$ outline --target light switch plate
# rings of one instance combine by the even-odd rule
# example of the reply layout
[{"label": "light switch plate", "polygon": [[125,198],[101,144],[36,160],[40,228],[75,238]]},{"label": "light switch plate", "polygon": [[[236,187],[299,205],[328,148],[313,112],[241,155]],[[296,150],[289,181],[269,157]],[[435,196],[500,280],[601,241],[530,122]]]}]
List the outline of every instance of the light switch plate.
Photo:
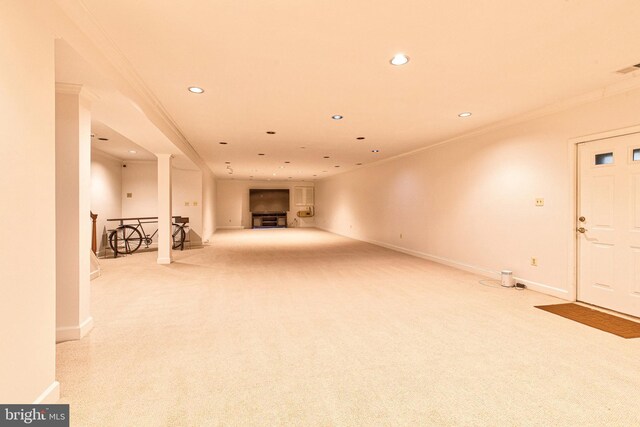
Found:
[{"label": "light switch plate", "polygon": [[540,207],[544,206],[544,198],[536,198],[535,201],[535,206]]}]

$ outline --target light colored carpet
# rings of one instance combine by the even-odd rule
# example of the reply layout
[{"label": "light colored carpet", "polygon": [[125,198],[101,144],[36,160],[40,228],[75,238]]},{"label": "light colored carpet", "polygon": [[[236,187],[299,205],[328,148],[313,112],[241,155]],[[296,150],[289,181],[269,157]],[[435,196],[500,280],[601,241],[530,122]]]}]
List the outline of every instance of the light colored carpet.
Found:
[{"label": "light colored carpet", "polygon": [[95,329],[84,340],[57,345],[57,376],[62,385],[62,403],[71,403],[72,426],[461,426],[640,426],[640,340],[626,340],[537,309],[533,306],[562,302],[558,299],[532,292],[478,285],[480,277],[400,253],[312,229],[223,231],[216,234],[210,246],[177,253],[171,266],[155,265],[155,252],[137,254],[121,259],[101,260],[103,275],[91,283]]}]

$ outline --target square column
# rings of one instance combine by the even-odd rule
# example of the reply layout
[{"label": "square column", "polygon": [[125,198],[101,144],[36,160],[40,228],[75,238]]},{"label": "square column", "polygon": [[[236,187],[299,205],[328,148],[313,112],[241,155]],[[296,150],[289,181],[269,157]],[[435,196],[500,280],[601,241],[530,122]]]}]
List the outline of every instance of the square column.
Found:
[{"label": "square column", "polygon": [[56,125],[56,184],[56,342],[81,339],[93,328],[93,319],[90,314],[90,258],[91,238],[90,205],[91,125],[90,100],[81,85],[65,84],[56,84],[56,103],[55,107]]},{"label": "square column", "polygon": [[171,171],[171,161],[172,155],[168,154],[156,154],[158,161],[157,163],[158,167],[158,251],[157,264],[170,264],[172,261],[172,248],[173,244],[172,237],[172,194]]}]

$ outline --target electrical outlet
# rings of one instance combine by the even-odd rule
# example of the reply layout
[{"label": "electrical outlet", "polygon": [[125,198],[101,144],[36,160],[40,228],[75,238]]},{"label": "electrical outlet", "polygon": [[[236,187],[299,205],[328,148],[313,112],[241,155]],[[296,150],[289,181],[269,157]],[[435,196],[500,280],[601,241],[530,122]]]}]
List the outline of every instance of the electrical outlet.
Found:
[{"label": "electrical outlet", "polygon": [[195,201],[191,204],[194,206],[198,206],[198,202],[196,201]]},{"label": "electrical outlet", "polygon": [[191,204],[189,202],[185,202],[185,206],[189,206]]},{"label": "electrical outlet", "polygon": [[126,197],[128,198],[132,198],[132,193],[126,193]]},{"label": "electrical outlet", "polygon": [[538,265],[538,261],[536,257],[531,257],[531,262],[530,260],[531,266],[535,266],[537,267]]},{"label": "electrical outlet", "polygon": [[544,206],[544,198],[536,198],[535,201],[535,206],[540,207]]}]

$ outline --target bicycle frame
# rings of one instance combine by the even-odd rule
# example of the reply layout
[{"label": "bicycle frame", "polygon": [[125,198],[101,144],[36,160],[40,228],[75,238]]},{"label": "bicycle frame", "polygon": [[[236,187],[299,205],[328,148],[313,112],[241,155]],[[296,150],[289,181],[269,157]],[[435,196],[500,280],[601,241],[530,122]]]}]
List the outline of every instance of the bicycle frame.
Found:
[{"label": "bicycle frame", "polygon": [[[108,221],[119,221],[120,225],[108,235],[109,243],[114,253],[114,257],[118,257],[118,253],[130,254],[136,252],[144,241],[147,249],[152,243],[154,238],[158,232],[158,228],[151,234],[146,234],[143,224],[150,224],[157,223],[157,217],[142,217],[138,218],[128,218],[108,219]],[[172,233],[173,249],[183,249],[186,236],[185,228],[187,227],[188,219],[178,216],[173,216],[174,222],[172,222],[173,229]],[[125,221],[136,221],[133,223],[125,223]],[[121,231],[122,237],[117,236]],[[123,250],[119,250],[120,243]],[[126,230],[130,230],[128,234]]]}]

